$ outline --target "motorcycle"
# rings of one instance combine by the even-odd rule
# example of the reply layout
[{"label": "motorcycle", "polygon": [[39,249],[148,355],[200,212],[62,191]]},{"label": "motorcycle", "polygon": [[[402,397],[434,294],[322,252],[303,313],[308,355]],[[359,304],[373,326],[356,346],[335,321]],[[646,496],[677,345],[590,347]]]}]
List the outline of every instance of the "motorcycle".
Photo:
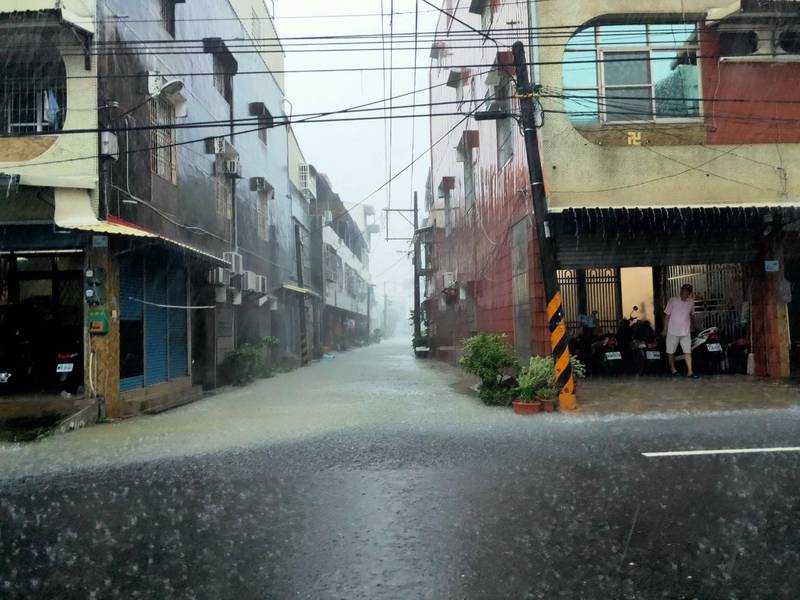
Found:
[{"label": "motorcycle", "polygon": [[618,375],[623,369],[623,355],[620,348],[618,339],[616,333],[609,333],[598,336],[592,344],[591,349],[591,364],[593,373],[608,376]]},{"label": "motorcycle", "polygon": [[638,321],[634,326],[632,331],[631,352],[631,362],[634,373],[641,375],[648,374],[657,374],[663,372],[665,365],[664,361],[665,349],[664,340],[658,337],[649,321]]},{"label": "motorcycle", "polygon": [[617,333],[617,338],[619,347],[623,355],[623,363],[626,365],[632,365],[632,350],[633,330],[639,318],[636,314],[639,310],[639,306],[633,306],[633,309],[627,318],[622,318],[618,324]]}]

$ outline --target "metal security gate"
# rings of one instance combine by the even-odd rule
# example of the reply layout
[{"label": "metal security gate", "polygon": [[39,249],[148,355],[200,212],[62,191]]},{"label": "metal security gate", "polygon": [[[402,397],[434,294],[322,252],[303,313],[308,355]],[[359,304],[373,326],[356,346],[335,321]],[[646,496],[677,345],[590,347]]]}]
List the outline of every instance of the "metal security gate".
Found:
[{"label": "metal security gate", "polygon": [[564,315],[565,321],[572,335],[577,335],[580,331],[579,317],[581,313],[587,314],[598,313],[596,326],[598,331],[615,331],[621,316],[621,300],[620,277],[619,269],[613,268],[593,268],[584,270],[572,269],[558,270],[559,285],[562,293]]},{"label": "metal security gate", "polygon": [[731,339],[737,335],[742,319],[742,308],[745,298],[742,266],[738,264],[687,265],[667,267],[667,281],[666,288],[670,297],[679,295],[681,286],[686,283],[693,285],[695,296],[695,311],[698,324],[701,328],[717,327],[724,338]]},{"label": "metal security gate", "polygon": [[131,253],[123,255],[120,260],[120,362],[121,390],[126,391],[168,381],[172,379],[188,376],[188,316],[185,307],[188,303],[187,276],[180,257],[156,249],[141,253]]}]

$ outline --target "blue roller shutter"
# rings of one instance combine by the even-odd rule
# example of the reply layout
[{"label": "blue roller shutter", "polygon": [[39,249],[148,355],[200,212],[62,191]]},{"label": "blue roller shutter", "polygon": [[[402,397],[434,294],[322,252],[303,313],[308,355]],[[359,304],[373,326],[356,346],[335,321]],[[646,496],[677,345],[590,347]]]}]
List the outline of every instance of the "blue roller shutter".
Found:
[{"label": "blue roller shutter", "polygon": [[[188,348],[187,311],[182,309],[169,309],[168,317],[169,321],[169,378],[173,379],[188,376]],[[184,306],[188,305],[186,271],[181,268],[175,268],[170,271],[167,283],[167,292],[168,304],[174,306]]]},{"label": "blue roller shutter", "polygon": [[[129,371],[141,371],[136,365],[141,365],[142,359],[143,342],[142,338],[143,334],[144,304],[133,299],[144,299],[144,262],[141,256],[131,253],[121,255],[120,262],[120,302],[121,338],[120,342],[121,354],[120,358],[123,377],[120,382],[120,390],[126,391],[144,386],[143,370],[139,375],[124,377],[125,373]],[[136,336],[137,339],[126,339],[128,336]]]},{"label": "blue roller shutter", "polygon": [[147,256],[145,275],[145,295],[147,302],[145,306],[145,385],[149,386],[158,383],[168,381],[168,309],[153,304],[166,305],[167,301],[166,285],[169,262],[166,256],[155,252]]}]

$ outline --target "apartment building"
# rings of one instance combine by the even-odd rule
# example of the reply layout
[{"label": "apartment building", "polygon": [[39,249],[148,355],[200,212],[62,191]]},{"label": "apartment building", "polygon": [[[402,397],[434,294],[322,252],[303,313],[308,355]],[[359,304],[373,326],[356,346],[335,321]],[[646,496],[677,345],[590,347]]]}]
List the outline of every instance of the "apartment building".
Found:
[{"label": "apartment building", "polygon": [[[790,349],[799,347],[798,302],[792,299],[799,281],[797,236],[800,151],[797,122],[800,99],[794,83],[800,74],[798,2],[653,1],[644,6],[628,1],[570,3],[558,0],[545,3],[480,2],[450,3],[457,19],[441,16],[432,50],[431,101],[455,102],[464,116],[436,118],[432,123],[432,139],[447,138],[432,151],[431,231],[433,267],[426,304],[441,355],[456,356],[459,340],[474,330],[494,330],[509,334],[521,356],[548,351],[543,297],[522,136],[513,118],[478,122],[472,114],[489,109],[518,111],[510,49],[491,43],[492,31],[510,46],[516,37],[525,42],[540,109],[539,137],[549,205],[548,226],[555,240],[567,322],[576,329],[578,314],[597,309],[603,327],[610,328],[636,304],[646,317],[660,324],[663,304],[682,282],[693,283],[698,296],[698,313],[704,324],[718,326],[727,337],[744,336],[752,339],[757,374],[779,377],[790,374]],[[459,20],[490,35],[479,44],[464,43],[466,28]]]}]

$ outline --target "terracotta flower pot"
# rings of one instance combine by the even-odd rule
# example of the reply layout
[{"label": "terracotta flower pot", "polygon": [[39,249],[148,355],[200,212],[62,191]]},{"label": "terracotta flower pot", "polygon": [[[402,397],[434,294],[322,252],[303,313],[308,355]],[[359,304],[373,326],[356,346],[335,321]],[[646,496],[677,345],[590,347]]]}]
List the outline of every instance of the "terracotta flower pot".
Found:
[{"label": "terracotta flower pot", "polygon": [[555,402],[552,400],[542,400],[542,407],[544,412],[549,413],[555,412]]},{"label": "terracotta flower pot", "polygon": [[525,415],[536,414],[542,412],[542,402],[538,401],[529,402],[513,401],[512,403],[515,414]]}]

